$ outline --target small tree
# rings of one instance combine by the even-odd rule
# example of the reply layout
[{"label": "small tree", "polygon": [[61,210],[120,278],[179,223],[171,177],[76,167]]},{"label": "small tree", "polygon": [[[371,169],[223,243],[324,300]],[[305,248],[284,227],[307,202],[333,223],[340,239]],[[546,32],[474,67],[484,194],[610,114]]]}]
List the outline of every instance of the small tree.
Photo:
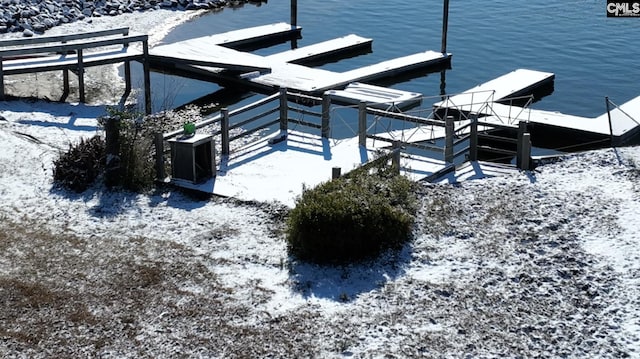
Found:
[{"label": "small tree", "polygon": [[287,225],[287,237],[290,253],[304,260],[320,263],[342,263],[370,258],[379,254],[382,250],[401,247],[411,236],[416,205],[413,195],[413,182],[397,174],[385,164],[371,171],[359,170],[348,176],[324,183],[313,189],[305,190],[290,213]]}]

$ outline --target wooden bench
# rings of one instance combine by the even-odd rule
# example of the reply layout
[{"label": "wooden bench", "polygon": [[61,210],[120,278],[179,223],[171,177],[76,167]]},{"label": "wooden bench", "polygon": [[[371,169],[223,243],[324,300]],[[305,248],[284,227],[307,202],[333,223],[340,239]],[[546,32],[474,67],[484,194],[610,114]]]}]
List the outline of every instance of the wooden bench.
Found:
[{"label": "wooden bench", "polygon": [[[5,99],[4,76],[20,74],[62,70],[64,86],[62,100],[66,99],[69,93],[69,71],[74,72],[78,77],[80,102],[85,102],[84,69],[88,67],[124,62],[125,76],[126,85],[124,99],[128,96],[131,90],[131,74],[130,61],[137,61],[142,63],[144,71],[145,101],[145,108],[147,113],[151,113],[150,92],[150,83],[148,59],[148,35],[130,35],[128,27],[108,30],[64,35],[16,39],[0,40],[0,101]],[[142,49],[130,47],[130,43],[142,43]]]}]

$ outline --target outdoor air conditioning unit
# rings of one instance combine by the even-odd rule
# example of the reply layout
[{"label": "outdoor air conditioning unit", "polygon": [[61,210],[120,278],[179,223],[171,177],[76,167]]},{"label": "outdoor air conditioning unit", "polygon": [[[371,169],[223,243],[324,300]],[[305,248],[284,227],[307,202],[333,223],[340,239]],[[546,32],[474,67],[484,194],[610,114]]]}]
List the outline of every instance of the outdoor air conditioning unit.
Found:
[{"label": "outdoor air conditioning unit", "polygon": [[215,147],[212,135],[199,134],[195,134],[189,137],[180,137],[169,140],[171,151],[171,172],[172,180],[182,180],[191,182],[195,184],[205,182],[215,176]]}]

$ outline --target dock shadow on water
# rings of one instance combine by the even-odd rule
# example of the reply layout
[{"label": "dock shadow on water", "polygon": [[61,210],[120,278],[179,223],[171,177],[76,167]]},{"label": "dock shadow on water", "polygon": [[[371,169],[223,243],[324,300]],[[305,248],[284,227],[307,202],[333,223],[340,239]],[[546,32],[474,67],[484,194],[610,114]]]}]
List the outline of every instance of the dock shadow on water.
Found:
[{"label": "dock shadow on water", "polygon": [[319,298],[342,302],[349,302],[354,300],[361,294],[373,291],[402,276],[406,273],[406,267],[410,262],[412,249],[411,244],[405,244],[401,249],[385,251],[376,258],[351,264],[339,265],[322,265],[301,261],[290,257],[289,272],[294,291],[306,298]]}]

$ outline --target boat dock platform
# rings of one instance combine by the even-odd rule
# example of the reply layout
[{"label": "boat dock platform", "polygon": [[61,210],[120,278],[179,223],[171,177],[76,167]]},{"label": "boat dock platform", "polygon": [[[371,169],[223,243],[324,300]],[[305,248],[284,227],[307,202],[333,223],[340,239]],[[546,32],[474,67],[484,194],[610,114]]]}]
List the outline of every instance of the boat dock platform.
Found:
[{"label": "boat dock platform", "polygon": [[543,72],[525,69],[519,69],[472,88],[458,95],[451,96],[444,100],[434,103],[434,110],[443,113],[455,114],[459,112],[476,116],[484,123],[493,124],[516,129],[520,122],[526,122],[535,147],[583,149],[598,147],[598,143],[609,142],[615,145],[626,144],[640,132],[640,107],[640,95],[619,106],[611,105],[609,110],[596,117],[586,117],[524,107],[511,103],[510,99],[534,93],[542,87],[548,86],[555,78],[553,73]]},{"label": "boat dock platform", "polygon": [[[272,143],[271,139],[281,136],[280,132],[276,132],[244,145],[236,150],[225,160],[220,160],[217,175],[203,183],[171,180],[175,185],[192,190],[243,200],[272,201],[279,200],[288,206],[293,207],[298,196],[302,194],[303,186],[311,188],[323,182],[331,180],[333,169],[337,167],[344,174],[376,158],[379,151],[369,139],[366,148],[359,146],[357,137],[339,140],[323,138],[317,135],[293,130],[289,130],[285,141]],[[450,173],[434,178],[439,183],[453,183],[468,179],[500,176],[514,173],[518,171],[514,166],[499,165],[483,162],[475,162],[457,173]],[[410,156],[403,154],[400,161],[402,174],[415,181],[423,180],[449,167],[444,161],[422,156]]]},{"label": "boat dock platform", "polygon": [[354,82],[373,81],[413,71],[448,65],[452,54],[426,51],[343,72],[336,72],[311,67],[310,65],[358,54],[371,52],[371,40],[353,34],[311,45],[267,56],[260,56],[236,49],[237,45],[258,47],[260,42],[300,35],[301,28],[284,23],[278,23],[233,31],[222,34],[202,37],[159,46],[150,50],[149,57],[151,67],[174,73],[178,75],[225,84],[234,84],[243,86],[255,91],[272,93],[281,88],[312,95],[319,95],[328,90],[341,89]]}]

